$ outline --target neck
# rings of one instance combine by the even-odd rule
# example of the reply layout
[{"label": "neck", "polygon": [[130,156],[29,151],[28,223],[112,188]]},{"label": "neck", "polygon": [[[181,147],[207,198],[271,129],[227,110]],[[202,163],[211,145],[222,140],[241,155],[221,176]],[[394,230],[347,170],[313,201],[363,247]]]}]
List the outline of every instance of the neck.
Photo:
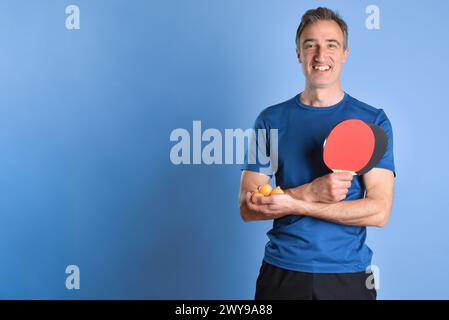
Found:
[{"label": "neck", "polygon": [[321,88],[311,87],[307,84],[305,90],[301,93],[300,98],[301,102],[307,105],[318,107],[324,107],[331,106],[336,104],[342,100],[344,96],[344,92],[339,85],[331,88]]}]

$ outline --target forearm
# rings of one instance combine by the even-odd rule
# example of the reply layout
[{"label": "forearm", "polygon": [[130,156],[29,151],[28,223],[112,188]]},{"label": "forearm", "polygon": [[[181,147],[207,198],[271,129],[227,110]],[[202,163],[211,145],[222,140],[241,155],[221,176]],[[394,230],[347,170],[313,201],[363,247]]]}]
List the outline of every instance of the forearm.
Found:
[{"label": "forearm", "polygon": [[272,218],[251,210],[247,207],[245,202],[244,202],[240,204],[240,214],[243,221],[248,222],[253,221],[268,220],[272,219]]},{"label": "forearm", "polygon": [[310,183],[306,183],[306,184],[301,185],[294,188],[286,189],[284,191],[285,193],[298,200],[301,200],[309,202],[314,202],[314,200],[311,196],[310,187]]},{"label": "forearm", "polygon": [[363,226],[375,226],[382,227],[387,223],[393,203],[393,195],[394,177],[392,172],[385,169],[375,168],[363,176],[365,187],[365,199],[343,201],[346,197],[353,178],[349,173],[333,173],[318,178],[307,184],[285,190],[285,194],[256,198],[256,204],[251,201],[249,191],[246,195],[246,204],[243,200],[244,193],[241,193],[240,204],[240,210],[243,220],[247,221],[256,220],[264,220],[282,217],[286,215],[302,215],[346,225]]},{"label": "forearm", "polygon": [[[245,195],[243,192],[240,196],[240,215],[243,221],[247,222],[254,221],[267,220],[271,220],[283,217],[288,214],[284,212],[273,212],[269,210],[264,206],[256,203],[252,203],[251,198],[249,193]],[[260,201],[261,197],[258,196],[257,201]],[[262,197],[263,198],[271,198],[269,197]],[[273,197],[279,197],[278,195]]]},{"label": "forearm", "polygon": [[309,202],[298,200],[298,207],[297,214],[313,217],[319,219],[326,220],[340,224],[358,226],[376,226],[381,227],[385,225],[387,221],[390,209],[387,204],[389,202],[378,199],[363,198],[363,199],[344,201],[330,204]]}]

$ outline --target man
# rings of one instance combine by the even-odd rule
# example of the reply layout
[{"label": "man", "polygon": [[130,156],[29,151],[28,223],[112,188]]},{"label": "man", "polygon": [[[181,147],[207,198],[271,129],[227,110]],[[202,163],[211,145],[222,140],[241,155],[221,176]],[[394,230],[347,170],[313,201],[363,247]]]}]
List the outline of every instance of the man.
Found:
[{"label": "man", "polygon": [[[391,124],[384,111],[370,106],[357,100],[342,90],[340,82],[340,73],[349,53],[347,25],[337,14],[326,8],[317,8],[306,12],[302,18],[296,34],[297,55],[306,79],[305,88],[303,92],[284,102],[267,108],[260,113],[255,123],[255,129],[278,129],[278,167],[275,173],[276,184],[285,190],[285,194],[266,197],[251,197],[257,188],[270,180],[271,175],[262,170],[260,163],[244,165],[240,185],[240,213],[243,221],[251,221],[273,219],[273,227],[267,234],[269,238],[256,286],[255,299],[376,299],[377,294],[372,284],[372,276],[366,271],[371,263],[372,251],[365,243],[367,226],[383,227],[387,222],[392,208],[394,179],[393,138]],[[376,167],[360,177],[345,173],[329,173],[322,160],[322,147],[324,139],[332,127],[339,122],[349,118],[355,118],[382,126],[388,137],[387,151]],[[266,138],[266,149],[270,150],[270,140]]]}]

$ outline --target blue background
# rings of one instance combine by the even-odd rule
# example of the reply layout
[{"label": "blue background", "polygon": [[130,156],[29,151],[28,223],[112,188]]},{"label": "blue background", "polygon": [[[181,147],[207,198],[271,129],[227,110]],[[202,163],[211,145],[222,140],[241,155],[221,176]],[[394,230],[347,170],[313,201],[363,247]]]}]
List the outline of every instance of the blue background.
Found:
[{"label": "blue background", "polygon": [[[322,5],[338,10],[349,25],[350,55],[341,79],[344,89],[354,97],[386,111],[394,127],[397,176],[394,208],[388,227],[368,230],[368,242],[375,253],[373,263],[380,267],[379,299],[449,299],[449,225],[446,163],[449,155],[446,147],[448,106],[446,97],[449,53],[447,15],[448,1],[281,1],[143,1],[74,0],[32,1],[4,0],[0,7],[0,298],[76,299],[80,298],[195,299],[252,299],[270,221],[244,224],[240,219],[237,200],[240,174],[239,165],[173,165],[170,160],[170,132],[179,127],[192,132],[192,120],[201,120],[203,129],[250,128],[258,113],[265,107],[285,100],[302,91],[304,79],[295,55],[294,37],[301,16],[307,9]],[[65,29],[65,7],[71,4],[79,5],[81,12],[81,30]],[[81,272],[81,290],[65,289],[65,267],[71,264],[79,265]],[[366,8],[370,3],[380,6],[381,30],[365,29]]]}]

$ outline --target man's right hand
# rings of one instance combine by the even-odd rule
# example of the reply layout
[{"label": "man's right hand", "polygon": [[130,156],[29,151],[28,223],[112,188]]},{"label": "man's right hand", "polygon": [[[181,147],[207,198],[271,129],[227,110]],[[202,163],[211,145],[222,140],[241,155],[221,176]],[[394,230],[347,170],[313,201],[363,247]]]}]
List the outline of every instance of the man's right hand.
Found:
[{"label": "man's right hand", "polygon": [[338,202],[346,198],[347,193],[349,188],[350,188],[353,177],[352,173],[344,172],[340,172],[336,173],[331,173],[317,178],[310,183],[304,191],[305,193],[305,198],[310,199],[308,200],[314,202],[329,203],[333,203]]},{"label": "man's right hand", "polygon": [[336,173],[331,173],[320,177],[307,184],[302,185],[295,188],[285,190],[286,193],[298,199],[310,202],[333,203],[338,202],[345,199],[353,177],[351,173],[345,172],[340,172]]}]

